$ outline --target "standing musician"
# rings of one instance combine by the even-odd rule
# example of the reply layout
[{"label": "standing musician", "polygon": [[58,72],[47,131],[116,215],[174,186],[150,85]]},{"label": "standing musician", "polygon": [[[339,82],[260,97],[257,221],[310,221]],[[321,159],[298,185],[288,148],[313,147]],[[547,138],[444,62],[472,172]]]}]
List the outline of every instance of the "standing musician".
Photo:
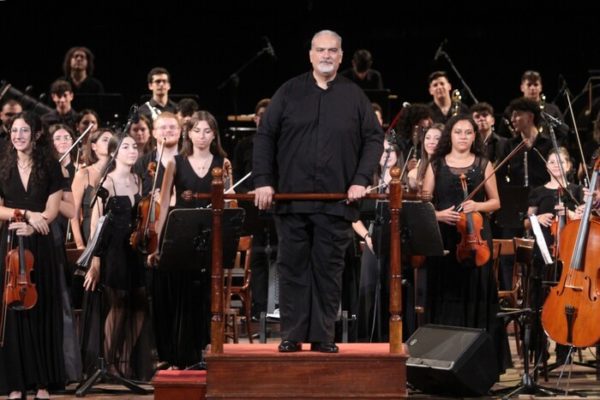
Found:
[{"label": "standing musician", "polygon": [[[482,239],[488,247],[487,251],[492,248],[490,228],[485,214],[501,208],[492,164],[485,158],[481,139],[474,121],[468,116],[460,115],[450,119],[446,125],[433,158],[426,172],[422,190],[433,194],[433,200],[444,243],[444,248],[450,253],[441,257],[430,257],[427,261],[427,302],[426,309],[431,323],[484,329],[491,335],[497,351],[498,373],[503,372],[509,363],[510,355],[506,333],[502,324],[496,316],[499,309],[496,280],[492,266],[491,258],[481,266],[475,266],[474,256],[459,261],[457,255],[461,241],[468,232],[458,232],[457,223],[463,218],[475,217],[474,213],[482,213],[481,225],[474,224],[474,236]],[[482,191],[476,193],[472,200],[464,201],[465,194],[461,187],[461,176],[466,176],[467,190],[471,191],[487,177]],[[462,213],[455,210],[458,205],[462,205]],[[486,250],[480,246],[475,253]]]},{"label": "standing musician", "polygon": [[[352,223],[353,231],[366,243],[361,258],[359,293],[359,302],[357,315],[358,335],[358,341],[375,342],[389,341],[388,333],[389,297],[389,262],[388,251],[381,249],[374,249],[373,244],[374,224],[382,225],[388,221],[378,221],[377,218],[383,219],[383,216],[377,215],[381,208],[376,208],[374,201],[375,218],[368,223],[368,227],[360,220]],[[391,180],[390,169],[395,166],[400,166],[401,153],[398,147],[391,144],[386,140],[384,144],[384,150],[380,158],[378,167],[373,177],[373,187],[377,186],[380,193],[389,192],[388,186]],[[382,239],[378,238],[378,244]],[[405,322],[409,318],[404,318]],[[376,325],[380,329],[375,329]],[[403,330],[403,334],[408,333]]]},{"label": "standing musician", "polygon": [[[181,136],[182,127],[180,121],[175,114],[168,112],[162,112],[153,123],[152,135],[156,143],[156,148],[140,157],[136,163],[134,169],[137,174],[142,177],[142,195],[147,196],[152,189],[154,181],[154,174],[157,174],[156,188],[161,188],[164,171],[169,162],[174,160],[174,158],[179,152],[179,143]],[[152,162],[155,168],[148,168]],[[159,165],[158,162],[162,151],[162,157]]]},{"label": "standing musician", "polygon": [[[103,345],[103,355],[109,365],[110,371],[127,378],[148,379],[151,375],[150,346],[147,342],[148,334],[140,335],[148,316],[149,307],[146,293],[143,260],[130,244],[130,237],[135,225],[135,211],[141,196],[141,188],[140,179],[132,170],[138,156],[137,145],[132,137],[115,135],[110,140],[108,147],[109,153],[114,156],[114,161],[106,166],[108,174],[101,187],[109,193],[105,200],[98,198],[92,210],[92,235],[98,227],[98,221],[101,215],[111,213],[102,232],[100,240],[99,256],[94,256],[85,277],[84,284],[85,290],[93,292],[97,299],[102,298],[101,307],[97,307],[99,302],[90,301],[85,309],[83,332],[82,351],[85,356],[84,368],[89,368],[96,359],[98,349]],[[98,345],[99,338],[94,328],[94,313],[99,313],[105,340]],[[109,311],[104,317],[104,309]],[[101,285],[100,291],[94,291]]]},{"label": "standing musician", "polygon": [[[520,89],[523,98],[531,100],[537,105],[539,110],[544,112],[562,121],[562,114],[557,106],[546,101],[546,97],[543,93],[543,88],[541,75],[538,71],[528,70],[523,73],[521,78]],[[511,137],[511,127],[505,123],[510,120],[511,112],[510,105],[504,112],[503,117],[504,124],[500,124],[500,134],[506,137]],[[568,132],[565,127],[555,128],[559,145],[566,139]],[[540,121],[539,127],[541,133],[548,136],[549,128],[544,121]]]},{"label": "standing musician", "polygon": [[[57,256],[57,266],[61,272],[59,281],[61,290],[63,311],[63,325],[65,365],[65,370],[68,381],[78,381],[81,376],[81,361],[79,343],[77,336],[72,307],[79,299],[75,294],[82,293],[82,288],[73,289],[72,281],[74,271],[67,259],[66,246],[70,238],[70,226],[69,221],[76,216],[71,184],[76,166],[76,156],[72,157],[70,153],[62,160],[63,188],[63,193],[60,204],[58,217],[49,225],[53,237]],[[61,124],[51,126],[47,137],[54,156],[58,159],[65,154],[72,144],[74,135],[70,127]],[[72,153],[77,154],[77,150],[73,148]]]},{"label": "standing musician", "polygon": [[429,93],[432,97],[433,101],[428,104],[433,114],[433,121],[437,123],[446,123],[452,116],[454,112],[461,114],[468,113],[468,107],[461,102],[457,104],[453,104],[453,100],[451,96],[452,86],[445,71],[435,71],[428,76],[429,89]]},{"label": "standing musician", "polygon": [[169,98],[169,92],[171,88],[170,74],[167,69],[160,67],[156,67],[151,69],[147,76],[148,88],[152,93],[152,96],[150,100],[142,105],[139,109],[140,114],[144,115],[149,119],[153,121],[159,115],[163,112],[169,112],[175,114],[177,111],[177,104]]},{"label": "standing musician", "polygon": [[497,134],[494,129],[495,121],[493,108],[489,103],[481,102],[473,105],[470,110],[472,116],[478,127],[479,133],[483,142],[487,159],[494,164],[498,161],[500,161],[505,154],[508,154],[506,150],[509,145],[509,141],[508,139]]},{"label": "standing musician", "polygon": [[[558,152],[554,149],[550,150],[547,159],[547,167],[551,175],[550,179],[546,184],[534,188],[530,193],[527,215],[536,215],[541,227],[546,243],[553,253],[552,257],[557,258],[560,233],[567,221],[575,217],[575,210],[577,203],[581,201],[583,196],[582,187],[568,182],[565,179],[572,166],[568,151],[563,147],[559,147]],[[547,269],[543,260],[538,246],[535,247],[533,262],[534,273],[530,274],[532,278],[537,280],[539,291],[541,287],[541,280],[556,281],[561,275],[561,269],[559,264],[552,270],[542,273]],[[557,344],[556,350],[558,363],[562,364],[566,359],[569,347]],[[532,335],[532,349],[537,346],[541,346],[544,341],[541,331],[538,335]],[[525,229],[531,229],[531,224],[529,218],[524,220]],[[536,304],[542,304],[544,299],[540,299]],[[558,164],[562,164],[562,171]],[[541,329],[541,325],[534,328]],[[544,296],[540,290],[539,295]],[[565,178],[561,175],[565,172]],[[541,351],[542,347],[537,348]],[[540,339],[539,343],[536,339]]]},{"label": "standing musician", "polygon": [[[202,352],[210,340],[210,270],[207,265],[202,270],[192,271],[160,271],[159,276],[154,278],[154,313],[156,321],[155,330],[158,352],[160,360],[166,362],[175,368],[184,368],[202,361],[203,357]],[[168,163],[163,180],[160,199],[161,211],[156,232],[161,232],[166,220],[172,195],[176,195],[175,208],[197,208],[206,207],[211,200],[205,199],[197,199],[185,200],[181,195],[186,191],[197,193],[210,193],[212,179],[211,170],[216,167],[222,167],[231,178],[230,163],[221,146],[217,122],[214,116],[206,111],[197,111],[185,127],[187,132],[181,153]]]},{"label": "standing musician", "polygon": [[71,226],[74,240],[78,249],[85,249],[86,244],[90,236],[91,212],[92,195],[101,178],[104,169],[108,160],[108,144],[114,133],[108,129],[99,129],[92,132],[84,147],[84,159],[86,160],[87,166],[78,170],[75,174],[71,187],[73,194],[74,204],[76,215],[71,220]]},{"label": "standing musician", "polygon": [[[0,220],[4,221],[0,254],[4,262],[7,248],[7,230],[14,236],[13,245],[18,243],[17,237],[22,237],[22,245],[30,251],[34,259],[32,267],[37,295],[37,302],[31,309],[23,310],[14,309],[3,304],[5,331],[4,343],[0,351],[0,393],[9,393],[10,399],[25,398],[27,390],[37,390],[36,398],[49,398],[48,388],[63,388],[65,383],[62,306],[60,292],[56,252],[49,225],[58,215],[62,195],[63,179],[59,163],[52,156],[45,140],[39,140],[42,132],[39,118],[33,113],[25,112],[15,116],[8,122],[11,144],[5,146],[0,162]],[[3,267],[1,287],[3,300],[6,290],[6,275]],[[24,222],[9,222],[15,215],[18,210],[24,218]]]}]

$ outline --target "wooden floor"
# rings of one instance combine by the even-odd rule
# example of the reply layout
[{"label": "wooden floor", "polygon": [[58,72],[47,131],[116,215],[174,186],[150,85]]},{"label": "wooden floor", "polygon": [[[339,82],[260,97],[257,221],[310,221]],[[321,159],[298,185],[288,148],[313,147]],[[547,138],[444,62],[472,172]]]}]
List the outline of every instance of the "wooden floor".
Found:
[{"label": "wooden floor", "polygon": [[[600,381],[596,380],[595,370],[588,367],[573,365],[570,380],[568,376],[570,367],[566,368],[562,380],[558,381],[560,369],[555,369],[549,373],[549,381],[545,382],[542,376],[538,380],[538,384],[549,388],[569,389],[575,392],[568,395],[561,393],[555,399],[579,399],[583,396],[588,399],[600,399]],[[85,398],[90,399],[152,399],[154,395],[136,395],[117,385],[102,385],[95,386]],[[501,380],[491,389],[495,391],[511,387],[520,383],[523,374],[522,363],[515,351],[513,337],[511,339],[514,367],[501,376]],[[62,394],[58,393],[53,394],[52,398],[59,399],[68,399],[75,398],[74,393],[75,385],[70,385],[66,393]],[[417,399],[443,399],[448,397],[434,396],[413,391],[409,391],[409,397]],[[591,361],[595,358],[592,349],[583,349],[582,356],[584,361]],[[513,398],[519,399],[531,399],[543,396],[522,394]],[[481,399],[501,399],[506,393],[491,396],[481,397]],[[119,393],[101,393],[96,388],[101,388],[114,391],[119,391]],[[152,390],[150,385],[141,385],[147,389]],[[278,342],[280,339],[272,339],[269,341]],[[553,355],[549,362],[555,361]],[[574,359],[578,361],[577,354]],[[262,379],[269,379],[267,376]],[[31,399],[33,394],[29,394]],[[552,344],[551,349],[555,348]]]}]

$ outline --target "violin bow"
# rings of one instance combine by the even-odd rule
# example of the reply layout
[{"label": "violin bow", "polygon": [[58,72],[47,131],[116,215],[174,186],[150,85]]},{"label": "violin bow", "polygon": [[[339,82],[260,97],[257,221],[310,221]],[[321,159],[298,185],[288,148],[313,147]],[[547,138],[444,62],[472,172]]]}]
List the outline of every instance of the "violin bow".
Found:
[{"label": "violin bow", "polygon": [[[495,175],[495,174],[500,168],[520,151],[526,144],[526,140],[524,138],[518,146],[513,149],[501,162],[496,165],[491,174],[484,179],[469,195],[464,198],[463,203],[467,201],[472,199],[490,178]],[[461,212],[463,207],[462,208],[462,203],[456,207],[456,212]]]},{"label": "violin bow", "polygon": [[[561,189],[566,192],[569,196],[575,203],[575,204],[580,205],[580,203],[573,195],[567,187],[567,184],[566,177],[563,176],[563,177],[565,184],[562,183],[555,179],[558,183]],[[534,150],[536,153],[540,158],[542,160],[546,163],[546,161],[543,156],[539,151],[538,149],[534,148]],[[547,167],[545,163],[546,169],[551,176],[552,176],[550,171],[548,167]]]}]

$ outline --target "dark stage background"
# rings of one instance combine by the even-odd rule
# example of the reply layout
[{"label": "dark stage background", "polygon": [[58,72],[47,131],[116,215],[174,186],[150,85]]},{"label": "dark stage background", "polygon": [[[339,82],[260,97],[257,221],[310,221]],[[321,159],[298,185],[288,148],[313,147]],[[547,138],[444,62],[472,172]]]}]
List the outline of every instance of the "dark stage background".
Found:
[{"label": "dark stage background", "polygon": [[[443,39],[448,39],[445,49],[479,100],[491,102],[500,112],[511,99],[519,95],[520,76],[525,69],[539,69],[544,79],[544,90],[549,102],[557,95],[560,73],[564,76],[573,94],[579,94],[590,75],[588,70],[600,67],[600,47],[598,43],[598,12],[591,9],[564,9],[550,12],[530,6],[512,7],[481,3],[472,6],[468,12],[447,7],[410,9],[406,2],[366,1],[361,3],[304,1],[268,3],[255,1],[229,2],[164,1],[150,10],[149,1],[113,2],[80,2],[71,6],[15,0],[1,0],[0,19],[2,38],[2,64],[0,78],[22,90],[31,85],[31,94],[36,97],[47,90],[50,83],[62,74],[61,67],[65,51],[76,44],[89,47],[96,55],[96,76],[104,83],[106,91],[124,94],[125,115],[128,106],[147,93],[146,74],[154,66],[165,66],[172,74],[172,93],[193,93],[199,97],[201,106],[222,117],[235,112],[233,91],[230,85],[221,91],[216,88],[242,65],[265,47],[264,36],[268,37],[274,47],[276,59],[264,53],[240,73],[237,94],[237,113],[251,113],[257,100],[269,96],[286,80],[309,69],[308,53],[310,38],[318,29],[334,29],[342,35],[345,54],[342,68],[348,68],[353,51],[358,48],[369,48],[374,56],[374,68],[382,72],[385,85],[399,96],[398,107],[403,102],[429,101],[426,78],[432,70],[444,69],[450,72],[454,86],[461,87],[444,58],[434,62],[432,58]],[[463,99],[470,104],[471,100],[463,92]]]}]

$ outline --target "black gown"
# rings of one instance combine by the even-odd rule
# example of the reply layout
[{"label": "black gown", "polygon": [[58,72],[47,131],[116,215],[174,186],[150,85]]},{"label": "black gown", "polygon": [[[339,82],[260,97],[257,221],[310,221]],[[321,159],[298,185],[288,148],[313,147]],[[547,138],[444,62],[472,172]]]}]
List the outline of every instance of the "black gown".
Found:
[{"label": "black gown", "polygon": [[[498,373],[503,372],[510,364],[510,354],[506,332],[501,320],[496,316],[499,311],[498,291],[491,260],[481,267],[476,267],[470,262],[458,263],[456,256],[456,247],[460,240],[456,227],[439,222],[445,249],[450,253],[442,257],[430,257],[427,261],[427,297],[426,310],[429,322],[436,324],[484,329],[490,334],[496,349],[498,362]],[[468,190],[472,191],[483,179],[488,160],[477,157],[472,165],[465,168],[454,168],[448,166],[443,158],[435,170],[435,187],[433,197],[435,210],[443,210],[461,203],[464,198],[459,176],[463,173],[467,176]],[[492,249],[490,224],[484,213],[483,237],[488,243],[489,248]],[[474,201],[483,201],[485,196],[483,189],[475,196]]]},{"label": "black gown", "polygon": [[[193,365],[203,360],[203,351],[210,340],[210,265],[203,265],[196,271],[172,271],[156,270],[155,276],[153,280],[153,304],[155,323],[155,333],[159,358],[173,366],[186,367]],[[212,178],[210,171],[215,167],[222,167],[224,159],[214,154],[208,173],[203,177],[199,177],[194,171],[187,158],[181,155],[175,156],[176,169],[174,180],[174,186],[177,196],[175,208],[199,208],[207,206],[210,201],[201,199],[184,200],[181,195],[184,191],[189,190],[196,193],[210,193]]]},{"label": "black gown", "polygon": [[[30,250],[35,258],[32,279],[36,285],[38,297],[37,303],[32,309],[25,311],[7,310],[6,333],[4,347],[0,348],[0,393],[4,393],[42,388],[59,389],[64,387],[66,377],[63,353],[63,308],[60,283],[62,271],[57,265],[57,255],[52,234],[44,235],[35,233],[23,239],[24,247]],[[63,178],[58,161],[52,160],[43,166],[46,172],[43,181],[34,181],[33,170],[26,190],[20,178],[16,163],[11,168],[9,179],[0,182],[0,194],[6,207],[40,212],[44,211],[48,197],[63,188]],[[5,254],[8,222],[3,223],[0,247],[0,259],[4,260]],[[3,297],[4,279],[4,272],[0,276],[0,291]],[[15,237],[14,246],[18,242]]]},{"label": "black gown", "polygon": [[[84,366],[88,372],[94,366],[98,355],[101,329],[106,337],[104,343],[104,356],[110,367],[124,377],[147,380],[151,377],[153,365],[151,356],[152,338],[150,333],[149,308],[145,285],[143,260],[130,245],[130,237],[135,225],[137,206],[141,196],[137,193],[133,200],[127,195],[119,195],[115,190],[115,195],[107,199],[106,212],[111,212],[110,222],[103,234],[104,241],[101,250],[101,263],[100,274],[101,296],[98,291],[86,297],[82,347],[84,359]],[[97,315],[102,315],[104,323],[99,322]]]}]

